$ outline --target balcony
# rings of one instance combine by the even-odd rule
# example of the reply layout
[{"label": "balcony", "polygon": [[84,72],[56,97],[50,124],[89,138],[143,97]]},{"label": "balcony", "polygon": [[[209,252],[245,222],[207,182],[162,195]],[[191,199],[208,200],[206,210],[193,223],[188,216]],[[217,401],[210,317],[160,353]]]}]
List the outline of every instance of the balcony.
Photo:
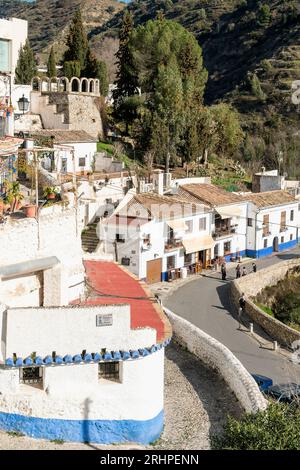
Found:
[{"label": "balcony", "polygon": [[165,252],[174,251],[178,249],[183,248],[183,245],[182,240],[170,239],[165,242]]},{"label": "balcony", "polygon": [[212,237],[216,239],[230,236],[236,233],[237,233],[237,225],[231,225],[233,226],[225,227],[216,227],[214,232],[212,235]]}]

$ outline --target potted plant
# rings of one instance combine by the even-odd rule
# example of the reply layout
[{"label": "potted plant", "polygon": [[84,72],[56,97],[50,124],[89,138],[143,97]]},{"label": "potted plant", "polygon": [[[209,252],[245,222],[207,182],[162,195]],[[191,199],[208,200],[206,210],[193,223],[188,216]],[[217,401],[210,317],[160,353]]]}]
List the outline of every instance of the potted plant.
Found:
[{"label": "potted plant", "polygon": [[14,182],[8,183],[6,193],[6,199],[7,201],[10,205],[11,212],[14,212],[21,208],[21,202],[22,201],[24,197],[22,193],[21,194],[20,186],[19,182],[15,181]]},{"label": "potted plant", "polygon": [[36,204],[32,203],[28,203],[30,204],[26,204],[23,209],[24,209],[24,214],[25,212],[26,217],[31,218],[35,218],[37,214],[37,209]]},{"label": "potted plant", "polygon": [[47,186],[44,188],[44,192],[43,194],[48,200],[55,199],[58,192],[56,188],[57,187],[51,186]]}]

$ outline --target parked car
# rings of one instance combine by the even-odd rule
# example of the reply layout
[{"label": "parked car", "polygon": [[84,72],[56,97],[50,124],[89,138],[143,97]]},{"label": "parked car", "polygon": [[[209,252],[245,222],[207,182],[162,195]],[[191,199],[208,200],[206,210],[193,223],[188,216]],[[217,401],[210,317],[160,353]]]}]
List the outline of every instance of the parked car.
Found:
[{"label": "parked car", "polygon": [[252,374],[252,376],[258,385],[261,392],[265,392],[269,387],[273,385],[273,383],[272,379],[261,375],[256,374]]},{"label": "parked car", "polygon": [[274,385],[269,387],[266,391],[267,394],[275,399],[279,402],[285,402],[290,403],[294,401],[299,401],[300,404],[300,385],[299,385],[295,383],[288,383],[286,384],[280,384]]}]

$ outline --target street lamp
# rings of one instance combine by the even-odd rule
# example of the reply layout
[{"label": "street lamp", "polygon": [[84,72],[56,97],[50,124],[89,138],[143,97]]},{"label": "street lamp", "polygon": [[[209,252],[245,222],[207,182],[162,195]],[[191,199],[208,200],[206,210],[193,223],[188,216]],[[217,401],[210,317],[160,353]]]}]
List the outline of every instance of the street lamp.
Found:
[{"label": "street lamp", "polygon": [[29,107],[29,102],[28,97],[27,99],[24,95],[24,93],[21,98],[20,97],[17,103],[18,103],[19,110],[22,111],[22,112],[24,116],[24,113],[28,111]]}]

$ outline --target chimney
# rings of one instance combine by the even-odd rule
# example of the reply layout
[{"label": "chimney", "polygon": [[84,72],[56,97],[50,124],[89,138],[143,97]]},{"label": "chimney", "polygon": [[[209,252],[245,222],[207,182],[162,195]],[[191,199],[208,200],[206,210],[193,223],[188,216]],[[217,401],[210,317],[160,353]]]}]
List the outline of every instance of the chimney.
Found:
[{"label": "chimney", "polygon": [[154,191],[160,195],[163,195],[164,189],[164,172],[161,170],[158,169],[153,171],[153,177]]}]

